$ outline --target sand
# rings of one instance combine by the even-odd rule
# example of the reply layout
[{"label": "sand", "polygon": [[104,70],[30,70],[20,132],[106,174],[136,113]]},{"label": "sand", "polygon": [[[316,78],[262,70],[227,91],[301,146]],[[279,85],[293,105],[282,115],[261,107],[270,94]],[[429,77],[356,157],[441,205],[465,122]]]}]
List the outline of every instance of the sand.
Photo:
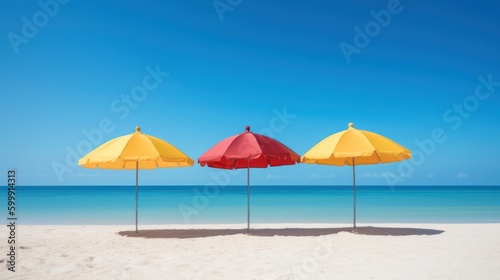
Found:
[{"label": "sand", "polygon": [[[255,229],[248,234],[242,229],[246,225],[198,225],[140,226],[140,237],[135,236],[134,226],[85,226],[19,225],[16,229],[16,272],[7,271],[8,238],[3,238],[0,245],[1,279],[283,279],[500,279],[500,224],[382,224],[358,225],[357,234],[351,231],[350,225],[327,224],[277,224],[273,225],[254,225]],[[8,228],[3,226],[0,235],[5,237],[9,235]]]}]

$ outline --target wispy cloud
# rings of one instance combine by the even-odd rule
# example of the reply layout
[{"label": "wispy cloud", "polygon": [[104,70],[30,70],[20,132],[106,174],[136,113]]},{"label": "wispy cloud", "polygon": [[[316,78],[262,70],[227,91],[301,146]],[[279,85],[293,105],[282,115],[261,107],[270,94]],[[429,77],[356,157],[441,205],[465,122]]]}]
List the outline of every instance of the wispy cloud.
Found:
[{"label": "wispy cloud", "polygon": [[335,175],[331,173],[327,174],[323,174],[325,175],[319,174],[311,174],[307,176],[303,177],[305,176],[300,177],[298,176],[290,176],[271,174],[269,174],[265,177],[268,179],[318,179],[331,178],[335,177]]},{"label": "wispy cloud", "polygon": [[457,179],[464,179],[469,177],[469,175],[467,173],[459,172],[456,176]]},{"label": "wispy cloud", "polygon": [[360,177],[367,178],[386,178],[390,176],[391,174],[389,172],[377,173],[372,173],[366,172],[362,174],[361,173]]},{"label": "wispy cloud", "polygon": [[111,177],[115,174],[106,174],[103,172],[94,172],[90,173],[80,172],[75,172],[77,173],[72,173],[67,176],[74,177]]},{"label": "wispy cloud", "polygon": [[331,173],[323,175],[319,174],[311,174],[306,178],[318,179],[327,178],[331,178],[335,177],[335,175]]}]

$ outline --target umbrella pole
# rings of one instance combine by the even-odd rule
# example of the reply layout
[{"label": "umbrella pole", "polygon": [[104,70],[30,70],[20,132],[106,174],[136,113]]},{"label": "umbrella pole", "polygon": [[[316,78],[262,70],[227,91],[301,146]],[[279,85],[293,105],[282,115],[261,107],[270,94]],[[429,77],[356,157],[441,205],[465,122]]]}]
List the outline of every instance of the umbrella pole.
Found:
[{"label": "umbrella pole", "polygon": [[353,156],[352,160],[353,158],[353,177],[354,195],[354,209],[353,207],[354,212],[353,217],[354,215],[354,219],[353,224],[355,229],[356,227],[356,183],[355,166],[355,159]]},{"label": "umbrella pole", "polygon": [[135,230],[137,234],[138,232],[138,160],[136,163],[136,198],[136,212],[135,210],[136,218],[136,226]]},{"label": "umbrella pole", "polygon": [[247,233],[249,232],[250,220],[250,174],[249,161],[248,159],[247,172]]}]

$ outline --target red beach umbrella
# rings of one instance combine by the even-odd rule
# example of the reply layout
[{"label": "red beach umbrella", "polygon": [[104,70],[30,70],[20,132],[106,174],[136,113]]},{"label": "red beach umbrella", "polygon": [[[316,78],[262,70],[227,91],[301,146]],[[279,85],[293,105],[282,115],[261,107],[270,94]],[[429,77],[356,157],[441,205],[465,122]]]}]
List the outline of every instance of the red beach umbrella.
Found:
[{"label": "red beach umbrella", "polygon": [[249,126],[246,126],[246,131],[240,134],[229,137],[216,144],[205,153],[199,157],[198,162],[201,166],[206,166],[214,168],[227,169],[234,169],[247,168],[247,232],[250,224],[250,168],[263,168],[286,165],[293,165],[300,162],[300,156],[289,148],[275,139],[259,134],[251,132]]}]

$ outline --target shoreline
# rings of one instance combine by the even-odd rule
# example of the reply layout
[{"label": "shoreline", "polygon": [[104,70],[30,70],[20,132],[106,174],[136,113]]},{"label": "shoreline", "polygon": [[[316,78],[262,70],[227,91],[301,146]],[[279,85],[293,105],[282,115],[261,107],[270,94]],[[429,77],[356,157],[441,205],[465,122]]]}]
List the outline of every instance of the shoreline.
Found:
[{"label": "shoreline", "polygon": [[[356,233],[351,232],[352,224],[343,223],[339,224],[254,224],[249,234],[244,233],[247,224],[183,225],[183,229],[177,225],[139,225],[139,232],[157,231],[165,236],[145,238],[119,235],[120,231],[135,232],[135,225],[19,225],[17,229],[17,272],[6,271],[1,273],[0,279],[7,279],[14,276],[26,279],[86,279],[90,278],[101,279],[117,278],[121,279],[158,278],[193,279],[400,279],[495,279],[500,273],[498,262],[500,258],[500,223],[467,224],[395,223],[358,224]],[[7,240],[0,243],[1,262],[6,262]],[[169,234],[201,232],[208,236],[169,236]],[[3,226],[0,234],[7,236],[8,227]],[[232,234],[224,234],[232,230]]]},{"label": "shoreline", "polygon": [[[160,223],[156,224],[138,224],[139,230],[144,229],[229,229],[247,229],[247,223],[197,223],[187,224],[173,223],[171,224]],[[313,222],[294,222],[290,223],[260,223],[250,224],[250,229],[272,229],[295,228],[344,228],[353,227],[353,223],[331,222],[333,223]],[[356,227],[384,226],[400,226],[415,227],[429,225],[500,225],[500,222],[467,222],[469,221],[461,222],[450,221],[452,222],[375,222],[371,223],[369,222],[363,223],[357,222]],[[46,226],[61,227],[119,227],[135,229],[135,224],[47,224],[32,224],[28,223],[24,224],[18,221],[18,226],[23,227],[42,227]]]}]

